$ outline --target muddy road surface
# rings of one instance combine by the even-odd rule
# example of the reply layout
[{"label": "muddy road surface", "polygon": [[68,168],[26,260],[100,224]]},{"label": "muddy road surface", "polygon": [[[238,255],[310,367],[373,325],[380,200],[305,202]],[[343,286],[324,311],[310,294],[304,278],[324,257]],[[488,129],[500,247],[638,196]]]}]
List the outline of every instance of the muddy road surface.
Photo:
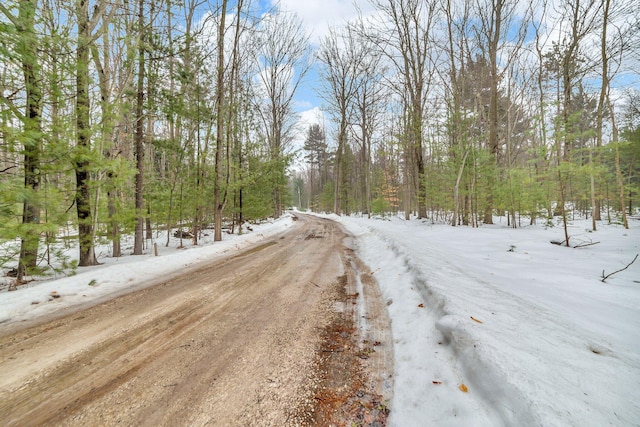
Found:
[{"label": "muddy road surface", "polygon": [[5,325],[0,328],[0,424],[4,426],[52,425],[218,426],[354,425],[384,425],[390,390],[393,355],[388,319],[373,277],[348,246],[349,239],[335,222],[301,214],[292,229],[280,237],[265,241],[229,258],[186,271],[178,277],[64,316],[31,325]]}]

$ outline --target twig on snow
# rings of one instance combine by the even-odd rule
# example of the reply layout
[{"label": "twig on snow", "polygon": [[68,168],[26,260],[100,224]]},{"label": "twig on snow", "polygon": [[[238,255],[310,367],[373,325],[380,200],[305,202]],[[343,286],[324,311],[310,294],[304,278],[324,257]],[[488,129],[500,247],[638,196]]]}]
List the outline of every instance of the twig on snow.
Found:
[{"label": "twig on snow", "polygon": [[574,248],[580,248],[589,246],[598,244],[601,242],[584,242],[586,243],[581,243],[573,247]]},{"label": "twig on snow", "polygon": [[605,272],[603,269],[602,276],[602,280],[600,280],[604,283],[606,279],[613,275],[617,273],[625,270],[631,265],[635,262],[640,254],[636,254],[636,255],[632,261],[625,267],[616,271],[613,272],[605,276]]}]

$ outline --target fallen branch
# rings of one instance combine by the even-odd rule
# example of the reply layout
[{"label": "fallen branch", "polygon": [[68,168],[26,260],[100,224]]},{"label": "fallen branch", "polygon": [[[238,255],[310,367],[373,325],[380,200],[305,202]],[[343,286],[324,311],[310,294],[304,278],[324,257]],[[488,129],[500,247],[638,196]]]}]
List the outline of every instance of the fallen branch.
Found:
[{"label": "fallen branch", "polygon": [[572,248],[580,248],[598,244],[601,242],[583,242],[578,244],[574,246],[570,246],[566,245],[566,240],[561,241],[557,240],[551,240],[550,243],[555,245],[571,247]]},{"label": "fallen branch", "polygon": [[601,242],[591,242],[587,243],[581,243],[573,247],[574,248],[580,248],[589,246],[598,244]]},{"label": "fallen branch", "polygon": [[625,270],[631,265],[635,262],[640,254],[636,254],[636,255],[632,261],[625,267],[616,271],[613,272],[605,276],[605,272],[603,269],[602,276],[602,280],[600,280],[604,283],[606,279],[613,275],[617,273]]}]

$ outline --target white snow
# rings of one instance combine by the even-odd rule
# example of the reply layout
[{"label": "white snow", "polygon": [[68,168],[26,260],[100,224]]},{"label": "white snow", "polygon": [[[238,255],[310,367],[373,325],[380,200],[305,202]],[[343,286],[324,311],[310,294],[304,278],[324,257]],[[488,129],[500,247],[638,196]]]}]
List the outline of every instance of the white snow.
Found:
[{"label": "white snow", "polygon": [[[390,426],[640,426],[640,260],[602,283],[600,275],[625,267],[640,250],[640,221],[632,218],[630,231],[618,225],[599,224],[599,231],[590,233],[587,221],[573,221],[570,230],[573,241],[599,241],[596,245],[575,249],[550,244],[551,240],[564,238],[561,226],[548,227],[541,225],[512,229],[503,224],[474,228],[449,226],[414,220],[361,218],[328,216],[342,223],[355,237],[356,251],[376,276],[391,317],[395,366]],[[102,266],[80,269],[76,276],[36,282],[15,292],[0,292],[0,324],[20,321],[146,286],[182,273],[185,267],[227,255],[251,243],[277,235],[293,224],[289,217],[253,228],[253,232],[240,236],[225,235],[224,241],[180,250],[159,246],[160,256],[101,258]],[[50,297],[54,290],[60,298]]]},{"label": "white snow", "polygon": [[[391,314],[395,359],[395,380],[390,419],[391,426],[623,426],[640,425],[640,404],[638,390],[640,383],[640,261],[601,283],[602,269],[608,274],[627,265],[640,250],[640,220],[632,220],[632,228],[626,231],[622,226],[599,224],[602,231],[588,233],[589,221],[573,221],[569,232],[575,242],[601,242],[595,245],[574,249],[550,244],[550,240],[563,240],[562,227],[530,226],[514,229],[499,225],[470,228],[416,221],[346,218],[332,216],[355,235],[360,257],[374,271]],[[459,389],[464,383],[468,392]]]}]

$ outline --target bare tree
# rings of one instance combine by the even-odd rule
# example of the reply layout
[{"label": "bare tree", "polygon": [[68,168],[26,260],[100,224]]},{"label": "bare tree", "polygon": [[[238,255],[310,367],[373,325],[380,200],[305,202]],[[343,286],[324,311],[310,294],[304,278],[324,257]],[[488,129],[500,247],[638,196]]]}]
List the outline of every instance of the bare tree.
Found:
[{"label": "bare tree", "polygon": [[385,101],[388,94],[387,87],[382,83],[387,71],[383,63],[382,58],[369,38],[363,37],[364,31],[362,20],[357,23],[359,36],[357,42],[361,45],[358,50],[369,53],[363,55],[363,59],[358,62],[358,66],[355,70],[354,119],[354,132],[355,138],[360,144],[360,150],[359,157],[361,212],[370,216],[371,212],[371,148],[374,133],[378,127],[380,118],[385,109]]},{"label": "bare tree", "polygon": [[[486,194],[486,205],[483,223],[488,224],[493,224],[493,192],[496,185],[496,169],[500,160],[501,151],[500,147],[506,135],[499,133],[501,123],[505,121],[506,117],[502,117],[499,112],[499,98],[500,84],[526,38],[527,31],[530,20],[533,2],[525,13],[518,13],[518,7],[520,3],[516,0],[492,0],[484,3],[478,2],[477,11],[480,18],[480,25],[477,32],[478,40],[478,46],[483,52],[483,56],[487,57],[489,76],[489,88],[490,92],[488,110],[488,147],[492,164],[487,175],[488,180]],[[517,31],[515,37],[509,34],[515,27]],[[515,22],[519,19],[519,25]]]},{"label": "bare tree", "polygon": [[467,138],[465,127],[466,111],[462,108],[464,93],[464,85],[459,76],[465,75],[465,62],[469,54],[468,41],[470,33],[469,25],[470,5],[468,1],[464,1],[459,5],[448,0],[444,6],[444,12],[446,19],[446,51],[448,55],[448,76],[442,80],[450,83],[446,86],[450,99],[448,107],[450,128],[449,133],[451,160],[457,165],[457,172],[456,179],[453,189],[453,202],[454,206],[451,224],[456,227],[461,217],[464,224],[468,223],[467,215],[461,212],[460,188],[470,148],[466,142]]},{"label": "bare tree", "polygon": [[[118,27],[108,31],[102,31],[101,43],[97,43],[97,38],[91,45],[91,54],[98,79],[98,85],[100,93],[100,132],[99,149],[107,160],[106,171],[106,182],[109,235],[112,242],[112,257],[121,257],[120,232],[121,226],[116,218],[117,210],[117,187],[115,183],[117,177],[112,163],[119,157],[121,150],[117,136],[116,128],[122,125],[124,113],[124,106],[122,100],[124,94],[130,87],[134,72],[134,64],[125,62],[124,53],[134,48],[132,38],[122,37],[122,35],[133,31],[133,21],[124,13]],[[113,6],[109,16],[105,18],[105,22],[112,23],[112,19],[117,9]],[[94,222],[94,234],[97,223],[97,215],[98,209],[95,209]],[[100,186],[96,190],[96,202],[99,198]],[[124,52],[118,50],[123,48]]]},{"label": "bare tree", "polygon": [[569,165],[571,152],[579,133],[576,119],[573,108],[574,91],[580,79],[586,71],[584,49],[584,41],[595,29],[598,24],[598,18],[602,3],[598,0],[587,0],[583,3],[579,0],[565,0],[559,6],[562,19],[560,28],[561,32],[560,42],[555,45],[551,61],[558,61],[558,75],[562,88],[561,111],[556,132],[556,142],[558,161],[558,181],[560,192],[560,208],[563,220],[566,246],[570,246],[565,203],[568,197],[568,173],[562,165]]},{"label": "bare tree", "polygon": [[223,0],[219,10],[218,27],[216,75],[215,109],[216,113],[216,140],[214,194],[214,241],[222,241],[222,220],[223,212],[227,202],[231,171],[232,139],[236,138],[239,131],[237,118],[238,112],[235,104],[239,90],[238,85],[241,62],[239,50],[245,23],[241,18],[243,13],[244,1],[239,0],[236,5],[235,21],[232,26],[233,30],[233,38],[230,44],[230,56],[227,62],[225,47],[226,20],[228,1]]},{"label": "bare tree", "polygon": [[320,73],[325,85],[322,95],[329,106],[329,110],[338,124],[337,133],[337,144],[334,169],[334,204],[333,209],[336,214],[341,214],[346,208],[346,174],[344,161],[348,135],[350,115],[354,107],[354,96],[357,90],[357,84],[356,75],[368,53],[358,41],[355,32],[348,26],[343,33],[339,33],[334,30],[330,31],[328,36],[322,42],[318,56],[322,66]]},{"label": "bare tree", "polygon": [[[419,219],[427,216],[427,191],[424,154],[424,119],[427,106],[427,99],[435,74],[433,70],[436,46],[433,39],[434,25],[437,9],[437,2],[433,0],[372,0],[386,21],[374,37],[375,44],[383,51],[393,64],[401,80],[401,96],[405,97],[407,105],[406,123],[407,137],[407,158],[415,168]],[[414,171],[407,171],[405,178],[414,175]]]},{"label": "bare tree", "polygon": [[559,7],[566,26],[562,27],[561,41],[558,45],[560,56],[560,70],[562,85],[562,114],[561,118],[563,146],[562,156],[564,160],[568,161],[573,142],[575,130],[572,125],[572,113],[571,102],[573,98],[573,93],[578,79],[585,74],[586,68],[584,62],[584,41],[586,37],[593,33],[599,23],[598,21],[602,4],[601,0],[564,0]]},{"label": "bare tree", "polygon": [[294,14],[284,11],[266,16],[262,24],[257,59],[261,66],[259,74],[262,92],[264,94],[259,111],[268,144],[270,159],[276,168],[274,172],[273,194],[274,216],[279,217],[282,212],[282,196],[285,186],[285,174],[286,162],[284,157],[295,121],[293,110],[293,98],[302,80],[310,68],[309,54],[310,52],[309,37],[306,33],[301,20]]},{"label": "bare tree", "polygon": [[[616,158],[616,178],[622,194],[624,194],[624,184],[621,177],[619,164],[618,131],[614,114],[614,106],[610,99],[611,81],[616,75],[625,56],[632,51],[639,39],[637,32],[637,21],[634,25],[633,20],[625,20],[624,16],[633,16],[634,11],[631,4],[623,3],[613,3],[609,0],[603,0],[602,11],[602,21],[600,43],[601,79],[601,85],[597,109],[596,147],[603,146],[605,110],[608,110],[613,131],[613,142],[615,146]],[[595,192],[594,173],[592,169],[591,176],[592,228],[596,230],[596,220],[601,220],[600,209],[600,199]],[[628,224],[623,202],[621,204],[622,217],[624,226],[628,229]]]},{"label": "bare tree", "polygon": [[144,0],[138,0],[138,45],[136,98],[135,121],[135,156],[136,162],[135,195],[136,223],[134,241],[134,255],[142,255],[143,251],[144,210],[144,95],[146,38],[145,17]]}]

